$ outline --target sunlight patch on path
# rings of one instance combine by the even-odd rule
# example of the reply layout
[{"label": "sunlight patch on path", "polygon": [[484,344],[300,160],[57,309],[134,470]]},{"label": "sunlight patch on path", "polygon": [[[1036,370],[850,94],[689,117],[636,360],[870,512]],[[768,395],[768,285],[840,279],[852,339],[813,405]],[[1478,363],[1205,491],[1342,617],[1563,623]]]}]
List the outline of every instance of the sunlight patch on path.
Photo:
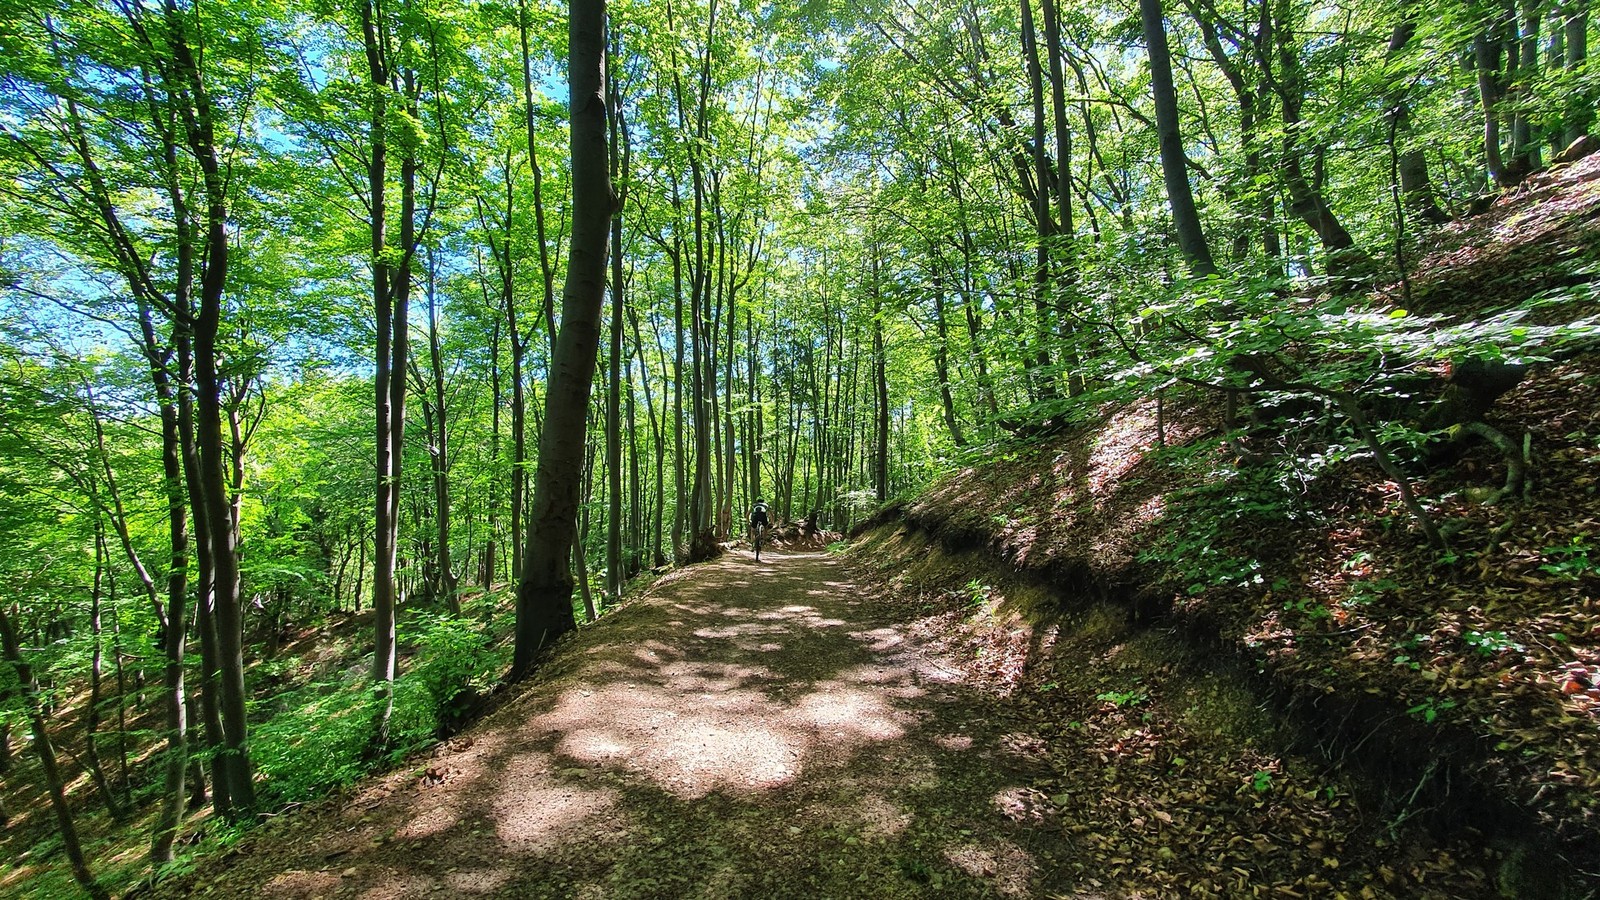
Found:
[{"label": "sunlight patch on path", "polygon": [[337,815],[337,824],[289,868],[253,884],[262,897],[416,898],[451,897],[916,897],[931,886],[906,874],[942,870],[964,885],[958,897],[1027,896],[1044,864],[995,829],[1037,823],[1031,794],[1007,786],[1006,763],[1027,754],[970,714],[949,671],[915,632],[885,623],[829,557],[786,554],[758,569],[735,553],[603,620],[545,679],[501,709],[491,723],[439,748],[420,769],[395,774],[364,791]]}]

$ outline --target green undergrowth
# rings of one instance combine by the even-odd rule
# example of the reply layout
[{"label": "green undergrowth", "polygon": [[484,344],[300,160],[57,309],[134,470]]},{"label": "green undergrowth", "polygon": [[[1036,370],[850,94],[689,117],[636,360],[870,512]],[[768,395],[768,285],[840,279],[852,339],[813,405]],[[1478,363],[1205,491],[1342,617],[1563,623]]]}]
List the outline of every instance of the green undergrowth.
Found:
[{"label": "green undergrowth", "polygon": [[306,802],[351,785],[367,774],[389,768],[460,727],[476,698],[490,689],[510,664],[509,617],[494,615],[496,606],[504,602],[504,592],[479,596],[464,604],[460,617],[433,610],[413,610],[400,619],[397,638],[404,663],[396,680],[386,747],[373,748],[372,737],[385,700],[370,687],[364,666],[353,667],[340,679],[308,682],[274,695],[263,704],[273,710],[252,733],[253,760],[261,780],[261,796],[267,807]]},{"label": "green undergrowth", "polygon": [[[304,639],[253,666],[248,676],[256,695],[249,708],[252,724],[250,744],[260,807],[271,816],[354,786],[361,778],[393,767],[464,725],[478,698],[489,691],[511,662],[509,591],[501,590],[465,599],[460,617],[424,608],[402,609],[398,630],[400,661],[386,746],[374,748],[372,740],[382,702],[370,687],[371,642],[348,634],[351,624],[332,622],[307,630]],[[104,813],[94,806],[79,813],[79,828],[99,880],[118,894],[152,876],[145,857],[160,780],[162,752],[158,749],[137,770],[132,795],[139,818],[128,824],[103,823]],[[0,890],[0,896],[63,898],[82,896],[64,866],[59,834],[52,827],[22,851]],[[233,845],[254,823],[227,824],[211,819],[207,809],[194,813],[186,824],[179,859],[155,874],[163,878],[191,872],[198,859]],[[22,756],[16,765],[36,765],[31,756]]]}]

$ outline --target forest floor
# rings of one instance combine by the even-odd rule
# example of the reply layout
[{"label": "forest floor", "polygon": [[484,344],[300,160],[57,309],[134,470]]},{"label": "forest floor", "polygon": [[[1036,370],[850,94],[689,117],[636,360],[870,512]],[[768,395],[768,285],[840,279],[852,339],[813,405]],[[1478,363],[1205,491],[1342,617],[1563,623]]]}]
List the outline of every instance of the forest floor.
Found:
[{"label": "forest floor", "polygon": [[[346,797],[278,818],[186,878],[160,886],[161,897],[776,897],[1493,896],[1482,869],[1456,860],[1472,851],[1414,842],[1403,848],[1382,840],[1383,822],[1370,820],[1337,777],[1299,758],[1280,756],[1254,701],[1215,672],[1191,671],[1200,725],[1159,735],[1158,709],[1136,701],[1094,703],[1081,722],[1056,722],[1052,709],[1006,693],[1004,670],[1047,635],[986,596],[927,596],[872,578],[866,566],[824,552],[773,553],[761,562],[736,549],[714,563],[679,570],[562,645],[522,694],[427,757]],[[1062,694],[1097,690],[1096,667],[1141,658],[1134,682],[1177,668],[1175,657],[1134,651],[1081,658],[1082,684],[1064,684]],[[1004,577],[934,551],[948,570],[997,583]]]},{"label": "forest floor", "polygon": [[524,693],[426,758],[337,802],[279,818],[180,883],[163,885],[161,896],[404,897],[473,895],[519,897],[752,897],[1034,896],[1068,888],[1070,843],[1060,828],[1041,828],[1049,805],[1031,785],[1040,774],[1037,741],[855,583],[843,562],[825,553],[770,554],[761,563],[737,549],[716,562],[679,571],[562,646]]}]

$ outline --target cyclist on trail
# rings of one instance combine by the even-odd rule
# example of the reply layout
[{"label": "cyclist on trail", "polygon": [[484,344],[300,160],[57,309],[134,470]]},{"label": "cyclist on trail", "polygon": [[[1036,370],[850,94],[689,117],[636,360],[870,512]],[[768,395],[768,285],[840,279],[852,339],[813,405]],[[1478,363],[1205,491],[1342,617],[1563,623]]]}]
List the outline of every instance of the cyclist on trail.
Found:
[{"label": "cyclist on trail", "polygon": [[760,557],[761,540],[764,534],[770,527],[766,502],[758,497],[755,501],[750,514],[749,523],[756,560],[759,561]]}]

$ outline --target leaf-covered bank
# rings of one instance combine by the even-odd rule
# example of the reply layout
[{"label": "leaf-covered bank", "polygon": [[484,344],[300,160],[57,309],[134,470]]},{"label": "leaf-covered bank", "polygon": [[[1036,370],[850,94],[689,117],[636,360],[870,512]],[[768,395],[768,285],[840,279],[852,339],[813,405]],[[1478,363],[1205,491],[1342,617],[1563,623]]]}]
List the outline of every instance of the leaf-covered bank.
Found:
[{"label": "leaf-covered bank", "polygon": [[1067,864],[1078,889],[1109,897],[1202,896],[1491,897],[1528,886],[1517,871],[1503,871],[1504,852],[1479,833],[1435,830],[1391,807],[1360,773],[1333,765],[1263,698],[1255,673],[1238,657],[1187,639],[1175,629],[1141,624],[1117,598],[1070,592],[1036,573],[1020,572],[984,550],[950,550],[927,531],[889,522],[865,532],[851,548],[851,557],[878,584],[877,597],[971,680],[986,687],[1005,714],[1026,731],[1030,752],[1044,768],[1030,787],[1044,805],[1039,828],[1064,835],[1076,851]]}]

